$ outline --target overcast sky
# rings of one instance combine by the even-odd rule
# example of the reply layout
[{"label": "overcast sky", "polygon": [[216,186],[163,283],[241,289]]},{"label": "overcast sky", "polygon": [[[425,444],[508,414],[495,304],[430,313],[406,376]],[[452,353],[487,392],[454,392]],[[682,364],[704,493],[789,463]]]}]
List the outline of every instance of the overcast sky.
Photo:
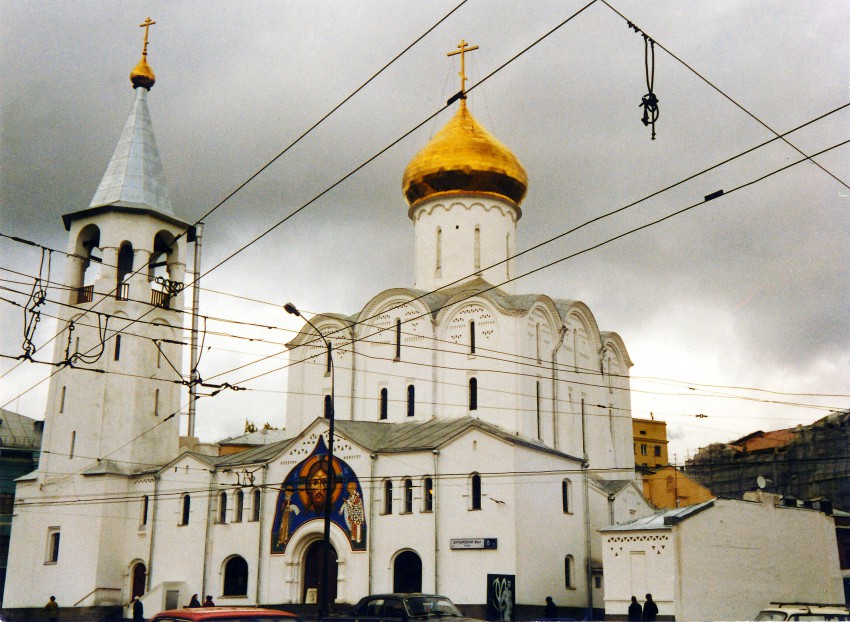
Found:
[{"label": "overcast sky", "polygon": [[[172,201],[178,216],[193,223],[461,1],[320,2],[34,2],[0,1],[0,200],[2,232],[62,250],[67,242],[60,215],[88,207],[111,156],[133,100],[128,74],[140,57],[143,18],[153,18],[148,59],[158,79],[148,100]],[[728,195],[515,282],[515,291],[581,300],[590,306],[600,328],[621,335],[632,359],[633,416],[664,419],[678,461],[711,441],[729,441],[749,432],[810,423],[836,408],[850,408],[850,209],[850,146],[836,148],[810,161],[730,192],[803,157],[793,147],[778,141],[520,258],[519,273],[534,269],[691,205],[722,188]],[[654,90],[661,103],[655,141],[641,122],[640,98],[647,92],[643,38],[600,0],[470,92],[469,105],[476,118],[514,152],[528,171],[529,187],[518,232],[520,250],[633,202],[772,138],[849,102],[850,6],[845,0],[762,2],[609,0],[611,5],[656,40]],[[308,137],[205,220],[203,267],[212,267],[434,113],[458,90],[458,57],[446,58],[462,39],[481,47],[467,58],[471,87],[585,5],[584,1],[468,1]],[[289,300],[306,312],[357,313],[370,298],[386,288],[413,285],[413,231],[400,185],[404,166],[453,113],[448,109],[250,248],[207,275],[203,287],[273,304],[250,302],[204,290],[201,313],[280,327],[262,330],[211,322],[208,328],[283,344],[296,326],[279,307]],[[285,416],[284,354],[230,374],[217,375],[283,349],[274,343],[208,337],[200,374],[217,381],[242,382],[249,390],[200,400],[197,431],[204,441],[240,433],[246,418],[282,426]],[[0,404],[30,417],[43,418],[46,383],[19,395],[49,374],[51,367],[0,359]],[[0,238],[1,298],[23,303],[32,283],[8,270],[37,274],[41,253],[31,247]],[[786,137],[809,155],[850,139],[850,107]],[[1,300],[2,355],[20,355],[23,320],[21,309]],[[55,323],[44,320],[35,339],[39,345],[55,335]]]}]

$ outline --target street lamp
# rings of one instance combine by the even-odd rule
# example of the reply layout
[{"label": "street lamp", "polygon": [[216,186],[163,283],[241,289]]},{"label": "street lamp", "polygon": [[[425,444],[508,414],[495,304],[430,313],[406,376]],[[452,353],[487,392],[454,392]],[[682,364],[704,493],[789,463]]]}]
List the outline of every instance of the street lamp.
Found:
[{"label": "street lamp", "polygon": [[292,303],[285,303],[284,308],[287,313],[300,317],[317,333],[325,345],[329,362],[331,378],[330,404],[326,415],[329,421],[327,485],[324,508],[324,525],[321,582],[318,597],[317,617],[321,620],[329,615],[329,572],[330,550],[330,532],[332,505],[333,477],[334,473],[333,460],[334,427],[335,417],[334,402],[335,396],[334,387],[335,371],[333,361],[331,345],[325,337],[310,320],[303,316]]}]

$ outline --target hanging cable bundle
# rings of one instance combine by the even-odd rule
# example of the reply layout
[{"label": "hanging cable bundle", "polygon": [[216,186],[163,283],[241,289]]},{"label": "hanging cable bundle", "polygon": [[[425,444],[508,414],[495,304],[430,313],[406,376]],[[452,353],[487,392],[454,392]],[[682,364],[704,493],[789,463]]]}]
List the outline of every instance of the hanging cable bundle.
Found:
[{"label": "hanging cable bundle", "polygon": [[645,45],[645,70],[648,93],[642,97],[640,107],[644,108],[642,120],[644,126],[652,125],[652,130],[651,139],[655,140],[656,135],[655,128],[655,123],[659,117],[658,98],[653,92],[654,80],[654,67],[655,63],[654,46],[654,41],[642,32]]},{"label": "hanging cable bundle", "polygon": [[639,107],[643,107],[643,116],[641,120],[644,126],[652,125],[652,141],[656,138],[655,123],[659,116],[658,97],[653,93],[654,83],[654,71],[655,67],[654,40],[637,27],[634,23],[627,21],[627,26],[639,34],[643,36],[645,47],[645,74],[648,93],[642,97]]},{"label": "hanging cable bundle", "polygon": [[[50,285],[50,271],[52,256],[52,251],[43,248],[39,273],[34,282],[32,290],[24,310],[24,337],[22,345],[23,353],[17,359],[33,360],[32,356],[37,349],[33,341],[38,324],[41,318],[40,307],[46,303],[47,291]],[[47,258],[47,271],[46,282],[43,277],[45,254]]]}]

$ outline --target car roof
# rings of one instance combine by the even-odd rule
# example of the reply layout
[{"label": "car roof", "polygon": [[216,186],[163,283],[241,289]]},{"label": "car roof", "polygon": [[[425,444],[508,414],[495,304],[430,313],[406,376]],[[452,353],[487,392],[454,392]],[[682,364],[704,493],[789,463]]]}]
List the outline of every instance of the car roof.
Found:
[{"label": "car roof", "polygon": [[194,622],[196,621],[224,619],[239,615],[243,617],[277,617],[282,619],[287,618],[298,618],[295,614],[281,610],[250,607],[197,607],[163,611],[155,615],[151,620],[166,618],[175,618]]}]

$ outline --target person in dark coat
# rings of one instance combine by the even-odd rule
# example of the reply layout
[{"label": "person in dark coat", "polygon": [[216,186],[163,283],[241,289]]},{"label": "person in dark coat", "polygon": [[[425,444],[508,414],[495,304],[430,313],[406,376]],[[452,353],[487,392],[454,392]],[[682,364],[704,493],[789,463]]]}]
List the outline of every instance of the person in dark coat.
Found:
[{"label": "person in dark coat", "polygon": [[549,618],[551,619],[558,618],[558,609],[551,596],[547,596],[546,598],[545,613],[544,611],[545,618]]},{"label": "person in dark coat", "polygon": [[646,601],[643,607],[642,620],[647,621],[655,621],[657,617],[658,612],[658,608],[656,604],[652,599],[651,594],[647,593],[646,596]]},{"label": "person in dark coat", "polygon": [[215,603],[213,602],[212,597],[211,595],[207,595],[203,604],[203,607],[215,607]]},{"label": "person in dark coat", "polygon": [[201,604],[198,597],[198,594],[194,594],[191,598],[189,605],[188,603],[188,608],[196,608],[201,607]]},{"label": "person in dark coat", "polygon": [[642,619],[642,607],[637,601],[636,597],[632,595],[631,599],[631,603],[628,608],[628,622],[640,622]]},{"label": "person in dark coat", "polygon": [[143,605],[138,596],[134,597],[132,606],[133,616],[132,618],[133,622],[144,622],[145,618],[144,617]]},{"label": "person in dark coat", "polygon": [[58,620],[58,612],[59,608],[55,598],[55,596],[50,596],[49,600],[44,607],[44,612],[48,620],[52,622]]}]

